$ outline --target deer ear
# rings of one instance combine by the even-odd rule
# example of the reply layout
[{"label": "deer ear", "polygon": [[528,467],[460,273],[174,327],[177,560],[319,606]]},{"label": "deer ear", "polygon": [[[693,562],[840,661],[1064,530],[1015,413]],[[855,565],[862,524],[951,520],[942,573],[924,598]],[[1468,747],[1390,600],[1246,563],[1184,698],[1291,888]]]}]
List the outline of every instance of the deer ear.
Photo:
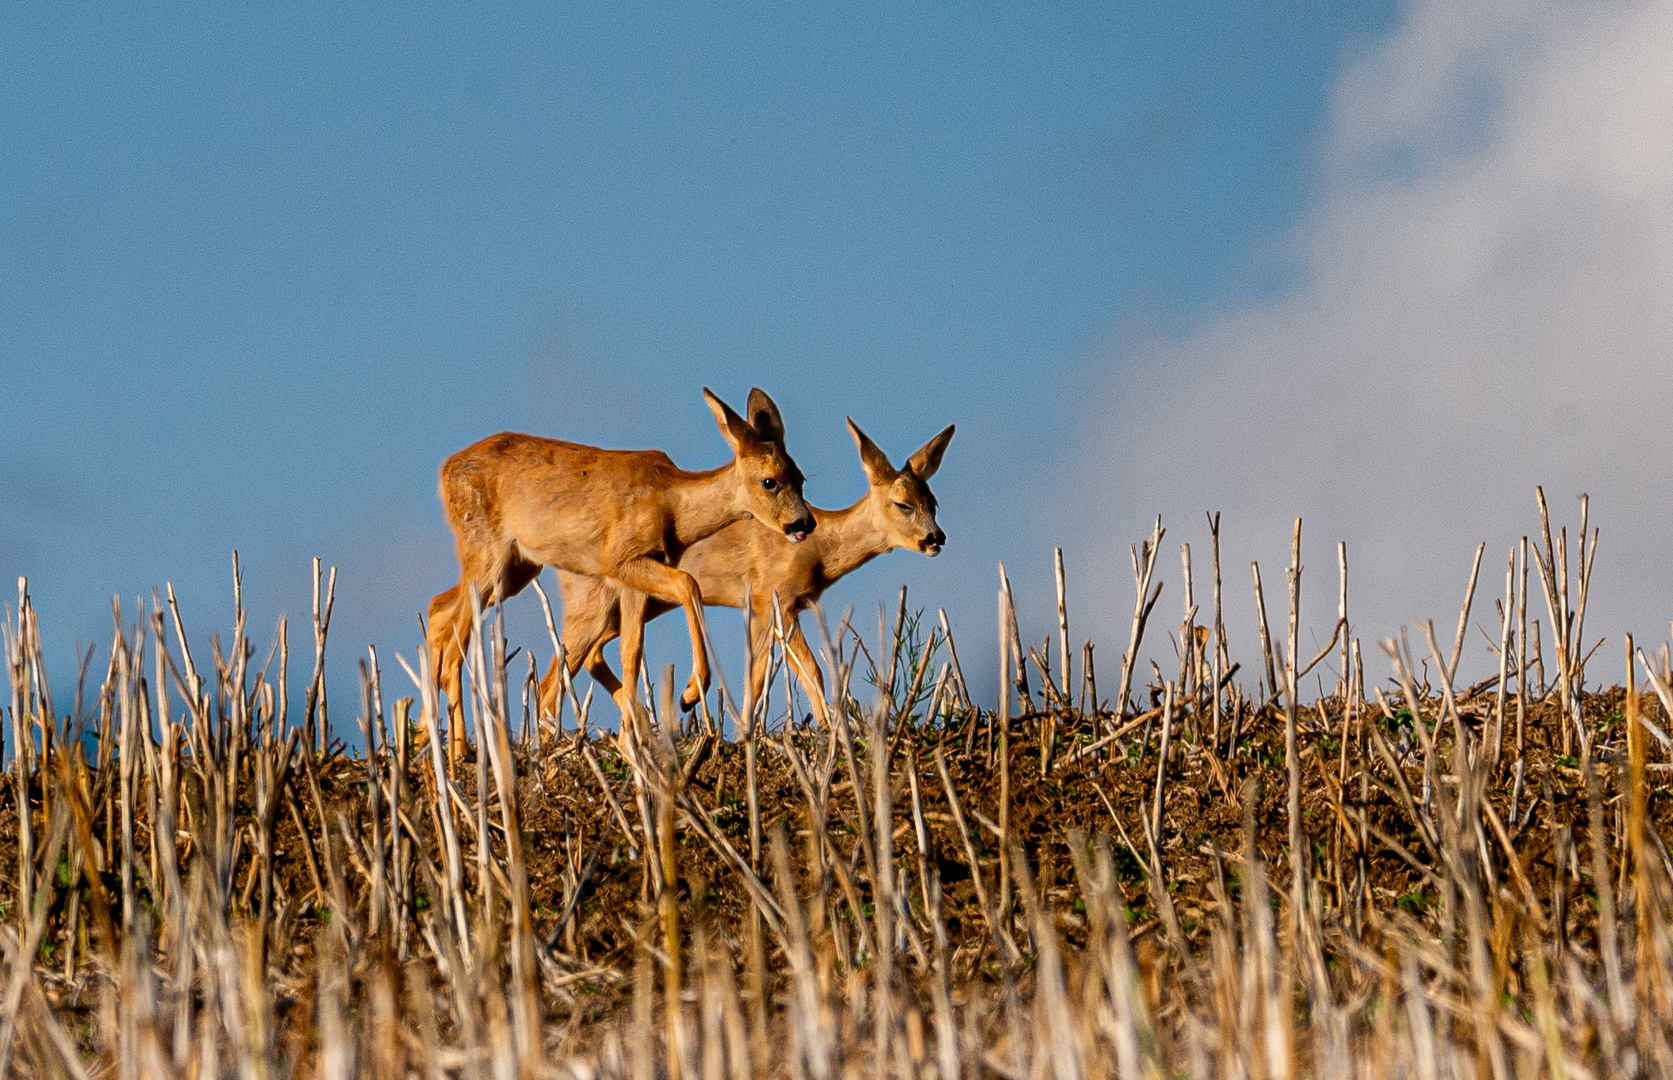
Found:
[{"label": "deer ear", "polygon": [[856,425],[852,419],[848,417],[847,424],[858,449],[864,470],[871,485],[876,486],[889,482],[897,473],[881,449]]},{"label": "deer ear", "polygon": [[704,399],[715,419],[721,433],[736,456],[741,456],[760,443],[752,427],[728,405],[705,387],[703,391]]},{"label": "deer ear", "polygon": [[760,439],[776,443],[782,448],[784,444],[784,425],[777,406],[765,392],[758,388],[753,388],[750,393],[746,406],[748,421]]},{"label": "deer ear", "polygon": [[955,425],[949,425],[910,457],[907,463],[907,469],[923,480],[927,480],[933,476],[938,469],[944,452],[954,433]]}]

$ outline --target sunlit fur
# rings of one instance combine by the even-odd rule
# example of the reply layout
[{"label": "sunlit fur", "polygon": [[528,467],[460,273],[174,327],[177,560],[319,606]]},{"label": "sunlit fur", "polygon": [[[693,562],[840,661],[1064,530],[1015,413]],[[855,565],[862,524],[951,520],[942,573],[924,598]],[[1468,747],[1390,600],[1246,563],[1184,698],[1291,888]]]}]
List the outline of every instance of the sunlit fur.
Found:
[{"label": "sunlit fur", "polygon": [[[928,485],[955,430],[951,425],[928,442],[898,470],[850,418],[848,423],[870,486],[859,502],[840,510],[811,509],[818,526],[804,544],[790,545],[774,530],[751,520],[737,522],[688,547],[678,566],[698,580],[704,603],[743,609],[747,593],[752,606],[753,667],[749,675],[758,696],[766,677],[775,595],[781,604],[793,665],[822,723],[824,719],[824,678],[800,627],[798,616],[833,583],[877,556],[902,547],[933,556],[939,553],[946,537],[936,521],[937,502]],[[621,684],[603,657],[603,648],[621,632],[622,593],[613,581],[560,570],[559,579],[565,607],[563,638],[571,674],[584,665],[598,683],[615,695]],[[541,686],[544,708],[554,710],[558,687],[555,664]],[[665,601],[649,604],[647,619],[673,609]],[[624,638],[624,673],[637,671],[627,658]]]},{"label": "sunlit fur", "polygon": [[[428,647],[431,662],[449,702],[451,746],[463,751],[460,664],[472,630],[470,591],[473,585],[484,605],[516,595],[546,566],[586,575],[687,612],[693,652],[693,674],[686,698],[694,702],[708,687],[708,665],[700,631],[702,590],[688,572],[674,568],[689,546],[734,523],[750,520],[786,549],[814,529],[814,520],[801,494],[802,475],[784,449],[783,427],[775,404],[759,389],[751,390],[747,421],[705,388],[704,397],[735,457],[727,466],[700,472],[681,471],[663,452],[609,450],[517,433],[496,434],[450,456],[440,469],[440,494],[455,538],[462,570],[460,583],[436,596],[429,607]],[[642,640],[643,619],[623,619],[623,654],[636,663]],[[625,711],[634,694],[630,686],[618,699]]]}]

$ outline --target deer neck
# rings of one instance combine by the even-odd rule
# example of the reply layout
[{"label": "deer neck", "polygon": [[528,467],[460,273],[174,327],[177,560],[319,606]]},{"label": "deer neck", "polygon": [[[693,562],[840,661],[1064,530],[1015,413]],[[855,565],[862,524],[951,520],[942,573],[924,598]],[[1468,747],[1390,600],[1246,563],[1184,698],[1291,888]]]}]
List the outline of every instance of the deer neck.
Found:
[{"label": "deer neck", "polygon": [[831,511],[815,510],[817,526],[805,543],[817,545],[824,575],[833,582],[893,548],[884,531],[875,525],[868,510],[869,498],[863,497],[860,501],[847,508]]},{"label": "deer neck", "polygon": [[673,514],[675,535],[682,546],[687,547],[751,515],[738,497],[737,482],[733,465],[729,464],[712,470],[685,474],[684,480],[668,488],[668,498]]}]

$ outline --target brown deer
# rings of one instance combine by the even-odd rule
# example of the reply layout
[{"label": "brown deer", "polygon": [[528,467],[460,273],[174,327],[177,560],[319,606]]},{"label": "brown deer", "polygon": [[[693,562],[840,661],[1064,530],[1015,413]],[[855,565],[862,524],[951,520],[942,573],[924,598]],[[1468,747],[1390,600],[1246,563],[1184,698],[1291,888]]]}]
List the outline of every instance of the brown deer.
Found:
[{"label": "brown deer", "polygon": [[[826,719],[823,675],[800,628],[799,614],[819,598],[831,584],[876,557],[898,548],[913,548],[932,558],[939,553],[946,539],[935,518],[937,502],[927,483],[937,470],[955,427],[950,425],[911,456],[897,471],[883,452],[850,418],[847,425],[856,443],[870,488],[858,502],[839,511],[811,507],[817,526],[806,543],[789,546],[769,528],[752,521],[740,521],[688,547],[678,566],[697,580],[704,604],[742,608],[750,597],[753,634],[752,698],[758,701],[766,678],[775,594],[781,607],[793,665],[822,724]],[[632,609],[651,619],[673,609],[666,601],[653,600],[646,606],[611,580],[561,570],[558,576],[564,603],[563,642],[571,675],[582,666],[613,695],[621,684],[602,655],[605,646],[621,632],[625,613]],[[558,687],[556,661],[542,682],[542,708],[556,710]],[[623,634],[623,678],[636,681],[638,652],[630,660]]]},{"label": "brown deer", "polygon": [[[472,632],[471,587],[485,606],[517,594],[547,566],[609,582],[626,593],[685,609],[692,642],[693,670],[684,700],[694,703],[708,689],[709,669],[702,634],[702,589],[689,573],[674,567],[691,545],[730,525],[754,517],[767,537],[788,549],[811,534],[817,524],[802,496],[803,476],[785,449],[782,419],[774,402],[758,388],[749,393],[747,421],[705,387],[703,395],[735,457],[726,466],[699,472],[680,470],[664,452],[609,450],[517,433],[493,435],[450,456],[440,468],[440,492],[462,567],[460,583],[436,596],[430,604],[427,644],[432,666],[450,703],[450,750],[463,753],[461,662]],[[620,624],[624,664],[639,664],[644,621],[629,614]],[[636,698],[631,682],[617,697],[626,716]]]}]

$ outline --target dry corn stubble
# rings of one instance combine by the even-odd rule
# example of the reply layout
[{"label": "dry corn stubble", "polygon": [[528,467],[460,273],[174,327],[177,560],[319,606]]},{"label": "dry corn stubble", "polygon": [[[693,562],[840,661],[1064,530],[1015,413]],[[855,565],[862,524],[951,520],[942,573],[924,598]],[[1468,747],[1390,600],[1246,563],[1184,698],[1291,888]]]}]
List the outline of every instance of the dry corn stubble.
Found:
[{"label": "dry corn stubble", "polygon": [[[227,649],[200,675],[173,601],[117,619],[106,677],[66,717],[56,712],[28,589],[5,621],[12,782],[0,788],[0,903],[0,1073],[28,1076],[692,1076],[1135,1077],[1668,1075],[1673,1069],[1673,861],[1668,854],[1668,648],[1625,648],[1624,687],[1588,690],[1584,611],[1597,535],[1587,533],[1573,573],[1562,536],[1510,549],[1504,600],[1484,634],[1497,675],[1474,687],[1455,687],[1482,551],[1477,549],[1453,642],[1388,642],[1396,691],[1365,698],[1360,643],[1347,623],[1345,551],[1336,631],[1317,659],[1298,655],[1299,527],[1292,541],[1285,640],[1253,627],[1262,654],[1234,664],[1220,607],[1216,519],[1213,623],[1199,627],[1188,587],[1178,680],[1136,687],[1157,705],[1098,701],[1088,665],[1071,709],[1068,575],[1054,552],[1056,647],[1022,648],[1008,581],[1000,594],[1001,709],[973,707],[944,617],[926,638],[903,601],[870,647],[842,621],[823,659],[883,688],[865,704],[834,677],[831,730],[801,728],[768,698],[727,714],[736,741],[681,723],[669,694],[620,736],[586,734],[586,709],[567,685],[580,734],[555,717],[513,718],[508,648],[496,612],[478,612],[468,674],[475,761],[446,762],[436,694],[421,660],[412,674],[420,712],[386,708],[376,654],[363,665],[359,753],[336,741],[323,681],[333,582],[315,611],[315,667],[300,718],[286,715],[284,626],[265,654],[247,636],[241,599]],[[1131,691],[1155,594],[1160,525],[1133,558],[1136,602],[1120,686]],[[1558,638],[1555,686],[1529,677],[1528,550]],[[1335,654],[1335,693],[1299,702],[1301,675]],[[1240,668],[1265,675],[1253,695],[1231,679]]]}]

